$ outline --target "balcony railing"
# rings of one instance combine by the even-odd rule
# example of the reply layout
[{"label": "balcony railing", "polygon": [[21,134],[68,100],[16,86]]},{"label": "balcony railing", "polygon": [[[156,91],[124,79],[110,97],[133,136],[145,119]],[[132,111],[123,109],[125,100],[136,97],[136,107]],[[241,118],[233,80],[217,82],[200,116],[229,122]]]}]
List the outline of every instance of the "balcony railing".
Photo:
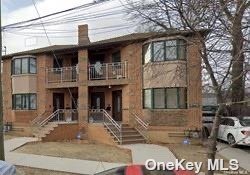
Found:
[{"label": "balcony railing", "polygon": [[127,62],[116,62],[114,63],[103,63],[105,64],[98,63],[90,65],[89,64],[89,69],[88,71],[89,75],[89,80],[99,80],[116,79],[123,79],[127,78],[128,74],[128,69]]},{"label": "balcony railing", "polygon": [[74,67],[70,67],[54,68],[49,68],[45,71],[47,71],[47,83],[53,83],[70,82],[74,82],[78,81],[78,73],[77,68],[75,65]]}]

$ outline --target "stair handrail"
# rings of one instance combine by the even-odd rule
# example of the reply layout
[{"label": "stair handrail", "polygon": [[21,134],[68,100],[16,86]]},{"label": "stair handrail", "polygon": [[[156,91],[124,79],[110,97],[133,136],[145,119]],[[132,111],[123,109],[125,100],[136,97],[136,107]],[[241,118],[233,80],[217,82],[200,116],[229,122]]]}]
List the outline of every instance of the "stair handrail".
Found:
[{"label": "stair handrail", "polygon": [[41,122],[39,124],[41,127],[45,125],[47,122],[48,124],[48,121],[55,117],[57,115],[58,115],[61,110],[62,109],[58,109],[55,111]]},{"label": "stair handrail", "polygon": [[47,111],[44,111],[44,112],[40,114],[30,122],[31,125],[35,125],[42,117]]},{"label": "stair handrail", "polygon": [[109,120],[112,125],[113,126],[117,129],[118,133],[118,135],[113,132],[113,131],[107,123],[106,123],[104,118],[103,119],[103,123],[108,129],[112,134],[118,141],[121,145],[122,141],[122,128],[121,124],[117,123],[110,115],[106,110],[103,109],[99,110],[103,112],[103,117],[105,117],[105,118]]},{"label": "stair handrail", "polygon": [[[132,114],[136,122],[137,123],[141,126],[142,126],[143,129],[147,132],[149,125],[149,123],[147,123],[141,119],[138,115],[139,114],[137,114],[134,112],[132,112]],[[144,137],[144,139],[148,140],[148,137],[144,134],[146,133],[144,133],[137,127],[134,128]]]}]

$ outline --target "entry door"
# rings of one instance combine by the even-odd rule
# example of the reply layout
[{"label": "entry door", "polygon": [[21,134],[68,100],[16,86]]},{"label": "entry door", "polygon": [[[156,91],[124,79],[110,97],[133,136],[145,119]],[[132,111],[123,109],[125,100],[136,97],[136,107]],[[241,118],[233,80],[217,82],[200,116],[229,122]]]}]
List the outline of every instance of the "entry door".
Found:
[{"label": "entry door", "polygon": [[58,109],[64,109],[64,93],[53,93],[53,110],[56,111]]},{"label": "entry door", "polygon": [[113,108],[112,112],[113,114],[113,119],[117,121],[122,121],[122,91],[120,90],[116,91],[113,91],[112,94],[112,100],[113,106],[112,104]]},{"label": "entry door", "polygon": [[105,96],[104,92],[95,92],[91,93],[91,109],[105,109]]}]

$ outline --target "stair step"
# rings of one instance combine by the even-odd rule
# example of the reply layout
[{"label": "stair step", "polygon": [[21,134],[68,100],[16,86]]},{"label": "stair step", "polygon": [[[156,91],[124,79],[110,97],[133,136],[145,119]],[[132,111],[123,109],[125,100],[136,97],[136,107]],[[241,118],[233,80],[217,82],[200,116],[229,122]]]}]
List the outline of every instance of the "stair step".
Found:
[{"label": "stair step", "polygon": [[122,140],[122,144],[128,144],[141,143],[146,143],[145,139],[131,139],[129,140]]},{"label": "stair step", "polygon": [[14,127],[13,126],[12,131],[24,131],[24,128],[20,127]]}]

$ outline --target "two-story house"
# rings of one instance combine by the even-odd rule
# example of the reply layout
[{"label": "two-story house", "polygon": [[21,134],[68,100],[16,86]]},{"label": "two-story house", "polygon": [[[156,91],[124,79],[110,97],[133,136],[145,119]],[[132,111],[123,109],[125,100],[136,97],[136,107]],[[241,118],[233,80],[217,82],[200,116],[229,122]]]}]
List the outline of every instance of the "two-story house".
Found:
[{"label": "two-story house", "polygon": [[[186,130],[196,130],[201,128],[201,109],[202,105],[201,84],[201,56],[199,50],[200,46],[195,33],[188,31],[172,31],[161,33],[136,33],[94,42],[89,42],[87,25],[80,25],[78,29],[78,45],[56,45],[38,49],[15,53],[4,56],[3,61],[4,111],[5,122],[13,122],[14,127],[24,127],[29,135],[34,134],[44,140],[51,140],[72,139],[78,137],[83,133],[88,139],[108,143],[125,143],[140,142],[146,139],[153,142],[175,142],[177,136],[181,136]],[[201,30],[199,34],[206,35],[207,30]]]}]

